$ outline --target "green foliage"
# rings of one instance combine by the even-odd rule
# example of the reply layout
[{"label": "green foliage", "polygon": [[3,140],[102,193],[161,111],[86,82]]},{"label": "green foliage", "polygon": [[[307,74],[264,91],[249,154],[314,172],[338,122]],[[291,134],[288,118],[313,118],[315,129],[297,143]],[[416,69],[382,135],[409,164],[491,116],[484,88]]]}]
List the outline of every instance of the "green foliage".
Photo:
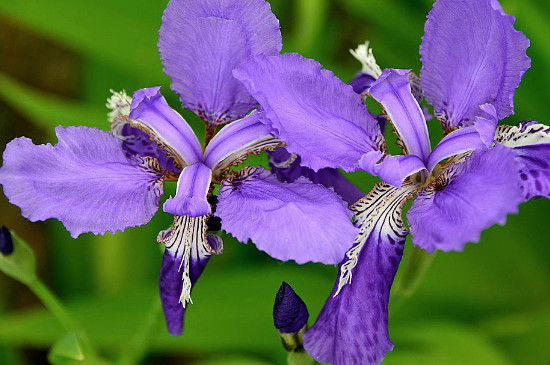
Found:
[{"label": "green foliage", "polygon": [[66,335],[55,342],[48,355],[48,361],[55,365],[70,365],[85,364],[86,360],[78,337],[75,332],[71,332]]},{"label": "green foliage", "polygon": [[30,247],[16,235],[12,231],[12,234],[14,249],[10,255],[6,255],[0,254],[0,270],[14,279],[28,285],[32,283],[36,278],[36,262],[34,254]]}]

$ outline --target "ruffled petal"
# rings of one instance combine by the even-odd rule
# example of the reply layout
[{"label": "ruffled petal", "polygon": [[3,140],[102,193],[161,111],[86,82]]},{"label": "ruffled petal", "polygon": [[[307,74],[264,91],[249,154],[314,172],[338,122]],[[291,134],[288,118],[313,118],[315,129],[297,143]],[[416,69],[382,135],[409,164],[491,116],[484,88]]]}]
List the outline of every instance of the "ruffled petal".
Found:
[{"label": "ruffled petal", "polygon": [[176,196],[170,198],[165,202],[163,207],[164,211],[176,215],[185,215],[191,217],[196,217],[209,214],[211,213],[211,208],[207,198],[212,177],[212,171],[208,167],[201,163],[197,163],[185,168],[180,175],[177,184]]},{"label": "ruffled petal", "polygon": [[278,148],[272,152],[268,152],[269,158],[269,165],[272,173],[276,175],[279,181],[290,183],[302,176],[310,180],[314,183],[319,184],[332,189],[345,201],[350,205],[354,203],[366,194],[354,185],[341,174],[337,169],[331,168],[325,168],[321,169],[316,172],[310,168],[300,165],[301,160],[299,156],[291,154],[284,148]]},{"label": "ruffled petal", "polygon": [[170,107],[160,92],[160,87],[142,89],[135,92],[132,100],[131,111],[129,117],[132,119],[131,126],[144,130],[150,137],[154,141],[160,146],[166,150],[169,156],[174,158],[179,168],[194,164],[202,161],[202,149],[199,141],[194,132],[182,116]]},{"label": "ruffled petal", "polygon": [[274,55],[279,53],[282,47],[282,43],[278,19],[272,14],[269,4],[262,0],[171,0],[164,13],[162,26],[160,30],[159,48],[165,72],[172,78],[172,89],[179,93],[183,105],[211,124],[225,123],[241,118],[258,104],[255,100],[232,74],[233,69],[251,57],[258,54]]},{"label": "ruffled petal", "polygon": [[429,172],[431,173],[433,169],[438,163],[447,158],[464,153],[479,149],[484,150],[492,147],[494,141],[496,129],[498,122],[495,108],[490,104],[486,104],[481,107],[481,116],[476,117],[476,121],[474,125],[457,130],[452,132],[443,138],[430,154],[428,159],[427,166]]},{"label": "ruffled petal", "polygon": [[270,172],[260,168],[247,167],[234,176],[223,181],[218,196],[217,214],[222,220],[222,228],[245,244],[250,238],[259,249],[280,260],[295,260],[299,265],[310,261],[331,264],[338,263],[352,243],[357,231],[350,221],[351,214],[346,205],[336,193],[320,185],[315,184],[302,177],[291,183],[281,183]]},{"label": "ruffled petal", "polygon": [[163,191],[163,174],[152,169],[145,160],[138,157],[128,158],[122,148],[122,142],[108,132],[86,127],[56,127],[58,142],[55,146],[49,145],[34,145],[31,140],[23,137],[15,139],[8,144],[3,156],[4,164],[0,170],[0,182],[10,202],[20,207],[23,215],[31,221],[38,221],[54,218],[60,220],[75,238],[86,231],[98,234],[123,230],[127,227],[137,226],[147,223],[158,209],[160,197]]},{"label": "ruffled petal", "polygon": [[181,335],[183,331],[184,314],[187,304],[192,301],[190,295],[192,288],[202,273],[212,254],[220,254],[223,249],[223,243],[218,236],[206,233],[206,216],[194,217],[177,216],[171,229],[159,233],[158,241],[166,246],[162,262],[159,285],[161,299],[169,334],[176,336]]},{"label": "ruffled petal", "polygon": [[258,154],[265,150],[272,150],[284,143],[271,135],[268,128],[261,120],[263,116],[261,111],[257,110],[237,121],[236,121],[225,127],[218,133],[214,137],[208,144],[205,150],[205,165],[209,166],[218,178],[232,166],[241,163],[251,154]]},{"label": "ruffled petal", "polygon": [[242,81],[250,92],[260,103],[266,114],[266,121],[274,134],[287,143],[287,150],[301,156],[302,164],[316,170],[326,167],[341,168],[347,171],[357,170],[360,157],[367,152],[380,149],[379,145],[382,138],[378,124],[370,115],[353,89],[334,76],[332,72],[323,69],[319,63],[296,54],[284,54],[276,56],[268,57],[261,55],[256,57],[237,68],[234,73],[237,78]]},{"label": "ruffled petal", "polygon": [[431,149],[427,126],[423,111],[412,93],[409,81],[409,76],[410,70],[406,70],[386,69],[369,90],[370,95],[380,103],[384,108],[397,133],[404,144],[408,155],[417,155],[424,162],[426,162]]},{"label": "ruffled petal", "polygon": [[535,197],[545,197],[550,198],[550,127],[533,121],[525,122],[513,127],[504,125],[498,127],[496,137],[497,142],[512,148],[521,166],[520,171],[520,187],[525,201]]},{"label": "ruffled petal", "polygon": [[417,155],[404,155],[396,156],[384,155],[375,151],[366,154],[361,158],[360,163],[361,168],[373,175],[378,176],[387,183],[396,187],[400,187],[407,177],[419,172],[427,173],[426,168],[422,160]]},{"label": "ruffled petal", "polygon": [[389,338],[387,323],[388,319],[388,304],[390,289],[403,253],[405,239],[408,232],[403,223],[401,215],[403,206],[414,189],[413,185],[406,185],[401,188],[396,188],[386,184],[378,184],[371,193],[353,206],[356,216],[356,224],[361,228],[353,247],[347,254],[339,269],[339,277],[314,326],[304,334],[304,347],[313,358],[322,363],[330,363],[336,365],[361,364],[379,364],[386,353],[394,348]]},{"label": "ruffled petal", "polygon": [[448,128],[467,126],[474,122],[478,106],[487,103],[494,104],[499,120],[513,113],[513,98],[515,90],[519,85],[522,76],[530,66],[530,60],[525,51],[529,46],[529,41],[522,33],[514,30],[514,17],[505,15],[501,8],[496,10],[492,5],[495,0],[437,0],[428,16],[420,52],[423,66],[420,75],[422,87],[429,103],[434,106],[436,115]]},{"label": "ruffled petal", "polygon": [[522,200],[518,178],[519,163],[515,159],[513,150],[498,144],[496,147],[487,151],[476,151],[461,163],[451,165],[432,185],[420,192],[407,214],[407,219],[410,225],[413,243],[429,252],[439,249],[445,251],[461,251],[467,242],[478,242],[482,231],[497,223],[504,224],[508,214],[517,213],[518,207]]}]

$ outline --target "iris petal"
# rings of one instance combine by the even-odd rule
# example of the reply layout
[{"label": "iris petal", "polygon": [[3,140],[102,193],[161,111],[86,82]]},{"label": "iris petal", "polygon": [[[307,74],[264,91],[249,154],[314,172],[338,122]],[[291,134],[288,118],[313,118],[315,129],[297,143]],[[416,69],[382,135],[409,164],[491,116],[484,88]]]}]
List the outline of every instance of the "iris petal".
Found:
[{"label": "iris petal", "polygon": [[380,149],[379,144],[382,138],[377,121],[372,118],[361,101],[361,97],[354,92],[351,86],[345,84],[329,71],[323,69],[317,61],[305,58],[297,54],[284,54],[270,57],[260,55],[245,63],[235,70],[234,74],[260,103],[267,117],[265,121],[273,133],[286,143],[289,152],[295,153],[301,157],[303,165],[311,168],[316,171],[324,167],[341,168],[348,172],[358,169],[358,162],[363,153]]},{"label": "iris petal", "polygon": [[504,125],[497,128],[496,141],[504,145],[513,149],[517,159],[521,163],[520,176],[520,186],[525,201],[535,197],[545,197],[550,198],[550,127],[546,125],[540,124],[534,121],[520,123],[518,126],[513,127]]},{"label": "iris petal", "polygon": [[250,238],[259,249],[280,260],[295,260],[299,265],[310,261],[331,264],[338,263],[352,243],[357,231],[350,221],[351,213],[344,202],[334,191],[313,183],[302,177],[291,183],[283,183],[277,180],[275,176],[262,168],[247,167],[234,176],[223,181],[219,190],[217,210],[216,214],[222,219],[222,227],[242,242],[246,243]]},{"label": "iris petal", "polygon": [[437,0],[429,14],[425,27],[425,32],[420,49],[421,59],[423,66],[420,74],[421,84],[427,100],[435,109],[435,113],[448,129],[474,124],[478,106],[490,102],[496,109],[499,120],[513,113],[513,99],[515,90],[519,85],[522,76],[530,66],[530,60],[525,51],[529,46],[529,40],[521,33],[513,28],[514,18],[504,14],[503,10],[494,7],[495,0]]},{"label": "iris petal", "polygon": [[337,365],[358,364],[379,364],[386,353],[394,348],[389,338],[387,325],[389,293],[396,272],[402,257],[407,230],[404,225],[401,216],[403,205],[414,189],[414,185],[406,185],[401,188],[396,188],[387,184],[378,184],[371,193],[359,201],[352,207],[356,215],[356,223],[360,228],[354,247],[349,250],[339,268],[339,277],[314,326],[304,334],[304,347],[313,358],[322,363],[329,363]]},{"label": "iris petal", "polygon": [[33,222],[54,218],[61,220],[74,238],[85,232],[101,233],[112,232],[147,223],[158,209],[160,197],[163,191],[163,174],[149,167],[146,161],[138,157],[128,158],[122,147],[122,142],[108,132],[86,127],[57,127],[56,132],[59,142],[55,145],[34,145],[31,140],[23,137],[15,139],[8,144],[3,156],[4,164],[0,170],[0,182],[10,202],[20,207],[24,216]]},{"label": "iris petal", "polygon": [[262,0],[171,0],[164,13],[162,26],[159,32],[159,50],[165,71],[172,79],[172,89],[179,93],[183,105],[212,125],[229,122],[240,118],[257,106],[257,102],[246,90],[240,82],[233,77],[232,70],[252,56],[259,54],[275,55],[281,51],[282,43],[278,21],[271,11],[269,4]]}]

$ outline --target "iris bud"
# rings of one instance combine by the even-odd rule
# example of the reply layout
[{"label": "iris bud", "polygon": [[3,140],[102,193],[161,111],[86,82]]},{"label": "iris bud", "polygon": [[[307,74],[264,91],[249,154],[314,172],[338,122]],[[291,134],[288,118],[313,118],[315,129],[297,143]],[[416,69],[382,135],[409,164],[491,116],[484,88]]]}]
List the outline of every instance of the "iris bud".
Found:
[{"label": "iris bud", "polygon": [[278,291],[275,300],[273,311],[274,324],[282,340],[283,344],[288,351],[294,351],[303,347],[303,332],[305,332],[309,315],[306,305],[303,301],[286,282],[283,282]]},{"label": "iris bud", "polygon": [[0,226],[0,251],[2,254],[7,256],[12,254],[14,249],[12,236],[10,231],[4,226]]}]

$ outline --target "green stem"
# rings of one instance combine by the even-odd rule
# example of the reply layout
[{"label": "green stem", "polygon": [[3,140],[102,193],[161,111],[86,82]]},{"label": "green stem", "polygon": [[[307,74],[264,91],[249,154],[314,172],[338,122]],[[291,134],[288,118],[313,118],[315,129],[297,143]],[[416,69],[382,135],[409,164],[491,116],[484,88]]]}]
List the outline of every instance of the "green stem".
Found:
[{"label": "green stem", "polygon": [[150,341],[149,340],[155,329],[159,321],[159,314],[161,311],[161,303],[157,295],[156,295],[148,313],[145,318],[141,323],[135,334],[122,350],[116,363],[118,365],[133,365],[138,363],[145,355],[149,346]]},{"label": "green stem", "polygon": [[67,310],[56,295],[37,277],[29,283],[28,286],[44,305],[57,319],[68,333],[74,331],[82,345],[82,352],[87,360],[96,364],[98,357],[89,338],[82,327]]},{"label": "green stem", "polygon": [[298,350],[290,352],[289,353],[287,359],[287,365],[311,365],[315,362],[314,361],[307,353],[304,349],[300,349],[302,350]]},{"label": "green stem", "polygon": [[398,308],[403,301],[403,299],[406,299],[412,296],[420,284],[428,269],[433,261],[435,254],[430,254],[424,250],[417,247],[413,247],[410,254],[407,258],[406,262],[398,278],[394,284],[391,293],[391,309],[394,310]]}]

